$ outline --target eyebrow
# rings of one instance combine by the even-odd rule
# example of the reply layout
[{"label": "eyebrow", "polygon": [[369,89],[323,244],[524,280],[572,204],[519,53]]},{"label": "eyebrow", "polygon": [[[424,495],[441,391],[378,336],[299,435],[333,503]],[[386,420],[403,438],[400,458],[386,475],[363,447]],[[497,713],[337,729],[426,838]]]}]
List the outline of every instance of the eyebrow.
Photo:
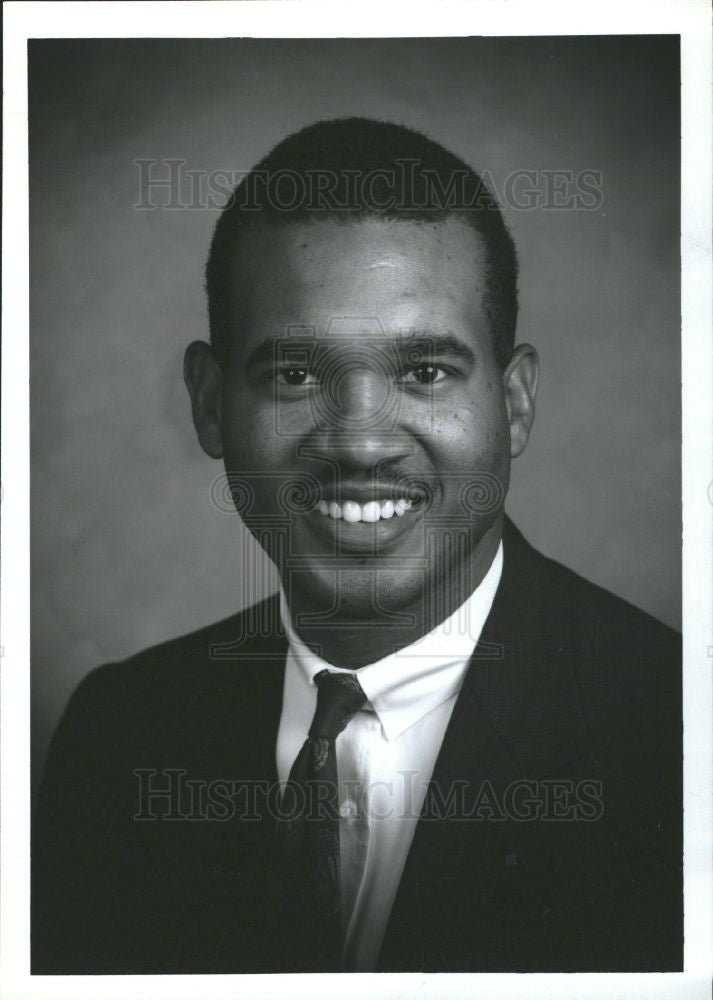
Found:
[{"label": "eyebrow", "polygon": [[[425,361],[433,357],[448,357],[459,358],[470,363],[475,363],[475,355],[470,347],[452,334],[432,334],[420,332],[397,338],[366,338],[349,342],[356,345],[362,342],[367,343],[371,340],[396,353],[401,361],[407,360],[414,364],[413,355],[417,355]],[[279,357],[278,349],[282,347],[282,354],[284,358],[292,352],[299,353],[304,357],[290,359],[293,364],[308,364],[311,360],[312,352],[316,349],[332,346],[343,346],[343,338],[301,338],[296,336],[284,338],[265,338],[249,354],[245,363],[246,368],[273,362]]]},{"label": "eyebrow", "polygon": [[399,340],[391,342],[399,353],[407,355],[413,352],[420,354],[425,358],[435,356],[460,358],[471,363],[475,363],[475,356],[471,347],[452,334],[438,334],[420,333],[397,339]]}]

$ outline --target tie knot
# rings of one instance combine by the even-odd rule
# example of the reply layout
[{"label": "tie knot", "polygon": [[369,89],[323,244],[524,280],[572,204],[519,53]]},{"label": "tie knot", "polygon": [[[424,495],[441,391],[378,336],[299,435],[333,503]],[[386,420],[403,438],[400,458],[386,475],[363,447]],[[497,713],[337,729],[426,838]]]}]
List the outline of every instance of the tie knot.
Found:
[{"label": "tie knot", "polygon": [[325,669],[315,676],[318,687],[317,704],[313,721],[309,733],[310,738],[319,738],[333,740],[341,733],[356,712],[360,710],[366,702],[367,698],[356,676],[352,674],[330,672]]}]

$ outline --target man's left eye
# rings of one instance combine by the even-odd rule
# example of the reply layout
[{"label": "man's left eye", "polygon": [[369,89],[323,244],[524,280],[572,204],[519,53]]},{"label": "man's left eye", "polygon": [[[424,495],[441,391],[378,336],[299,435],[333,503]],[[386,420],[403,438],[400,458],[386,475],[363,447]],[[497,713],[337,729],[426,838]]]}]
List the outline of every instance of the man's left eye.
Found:
[{"label": "man's left eye", "polygon": [[278,372],[277,380],[284,385],[295,386],[302,386],[315,384],[317,379],[313,372],[304,367],[297,366],[285,368]]},{"label": "man's left eye", "polygon": [[398,380],[403,383],[413,383],[427,385],[435,384],[443,381],[447,376],[447,372],[436,364],[425,363],[414,367],[403,374]]}]

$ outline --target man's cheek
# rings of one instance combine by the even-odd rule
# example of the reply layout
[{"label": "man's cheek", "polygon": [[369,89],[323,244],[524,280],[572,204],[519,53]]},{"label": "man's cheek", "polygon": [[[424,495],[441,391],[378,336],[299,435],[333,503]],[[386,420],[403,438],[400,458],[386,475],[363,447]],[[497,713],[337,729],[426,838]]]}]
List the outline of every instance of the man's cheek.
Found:
[{"label": "man's cheek", "polygon": [[279,456],[279,441],[275,440],[274,427],[271,423],[253,414],[234,414],[223,433],[226,457],[234,469],[254,470],[273,467],[282,460]]}]

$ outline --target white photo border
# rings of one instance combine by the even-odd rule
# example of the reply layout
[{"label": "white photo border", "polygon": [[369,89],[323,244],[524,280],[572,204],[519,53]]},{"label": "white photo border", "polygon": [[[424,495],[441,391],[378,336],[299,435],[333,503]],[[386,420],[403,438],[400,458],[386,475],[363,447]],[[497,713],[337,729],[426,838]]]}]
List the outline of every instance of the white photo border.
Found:
[{"label": "white photo border", "polygon": [[673,1000],[710,997],[713,962],[713,804],[711,765],[713,758],[712,612],[713,492],[713,353],[711,215],[711,21],[708,0],[601,0],[597,5],[545,0],[446,0],[405,4],[394,2],[331,3],[327,0],[186,0],[182,2],[11,2],[4,4],[4,67],[2,444],[1,532],[2,536],[0,754],[0,995],[6,1000],[33,998],[191,998],[256,997],[331,998],[337,985],[329,975],[29,976],[30,723],[29,400],[27,45],[28,38],[395,37],[520,36],[675,34],[681,38],[682,150],[681,250],[682,260],[682,478],[683,530],[685,937],[683,974],[339,974],[340,997],[456,997],[579,998],[607,997]]}]

